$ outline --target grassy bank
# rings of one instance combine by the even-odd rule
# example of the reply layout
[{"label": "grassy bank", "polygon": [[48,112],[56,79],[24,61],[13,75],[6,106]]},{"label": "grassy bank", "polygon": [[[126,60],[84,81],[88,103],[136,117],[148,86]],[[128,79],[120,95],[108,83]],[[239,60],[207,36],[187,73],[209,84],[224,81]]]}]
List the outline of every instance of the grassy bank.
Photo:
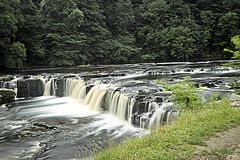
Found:
[{"label": "grassy bank", "polygon": [[115,160],[117,159],[140,160],[144,159],[148,160],[155,159],[159,160],[182,159],[190,159],[194,154],[194,145],[200,145],[204,143],[206,139],[218,132],[220,132],[227,129],[240,124],[240,108],[234,108],[230,106],[228,100],[224,99],[218,102],[213,102],[209,103],[205,109],[196,111],[189,111],[191,110],[184,111],[178,120],[170,125],[166,126],[154,131],[149,135],[142,138],[129,139],[126,143],[116,146],[111,147],[104,151],[97,154],[94,158],[97,159]]}]

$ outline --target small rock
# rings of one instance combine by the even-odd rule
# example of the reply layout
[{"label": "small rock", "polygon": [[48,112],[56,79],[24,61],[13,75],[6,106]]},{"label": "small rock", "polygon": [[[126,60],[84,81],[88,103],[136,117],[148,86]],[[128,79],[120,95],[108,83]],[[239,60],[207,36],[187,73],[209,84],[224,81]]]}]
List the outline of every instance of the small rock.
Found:
[{"label": "small rock", "polygon": [[161,97],[155,97],[155,100],[154,101],[159,103],[163,102],[163,98]]},{"label": "small rock", "polygon": [[238,107],[240,107],[240,101],[235,101],[231,103],[231,106]]}]

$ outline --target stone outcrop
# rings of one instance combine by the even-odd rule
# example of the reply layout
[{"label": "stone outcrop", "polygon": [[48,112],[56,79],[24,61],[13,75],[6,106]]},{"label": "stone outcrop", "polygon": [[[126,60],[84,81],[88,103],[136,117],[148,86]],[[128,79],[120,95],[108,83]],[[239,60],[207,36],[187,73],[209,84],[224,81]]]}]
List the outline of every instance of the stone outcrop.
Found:
[{"label": "stone outcrop", "polygon": [[15,91],[10,89],[5,89],[1,88],[0,91],[0,104],[3,104],[8,103],[14,100],[15,99],[15,95],[16,95]]},{"label": "stone outcrop", "polygon": [[17,81],[17,86],[18,90],[17,91],[17,98],[28,97],[33,97],[42,96],[44,91],[44,85],[42,81],[43,80],[37,79],[22,79]]},{"label": "stone outcrop", "polygon": [[65,92],[65,88],[64,90],[65,86],[65,79],[60,79],[56,80],[56,86],[57,84],[56,92],[56,96],[63,97]]}]

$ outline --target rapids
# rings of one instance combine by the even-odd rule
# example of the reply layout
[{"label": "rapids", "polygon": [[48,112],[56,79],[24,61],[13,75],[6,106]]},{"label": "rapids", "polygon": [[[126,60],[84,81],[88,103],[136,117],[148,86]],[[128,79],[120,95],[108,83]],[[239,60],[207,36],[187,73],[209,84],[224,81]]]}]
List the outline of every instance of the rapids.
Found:
[{"label": "rapids", "polygon": [[191,81],[201,84],[202,91],[198,92],[206,101],[215,92],[219,92],[225,95],[231,95],[233,91],[228,84],[231,82],[238,81],[240,76],[240,71],[220,65],[226,61],[215,61],[212,62],[183,63],[179,62],[151,64],[134,64],[110,66],[98,66],[90,68],[71,68],[31,70],[16,71],[8,75],[4,75],[5,80],[0,81],[1,88],[11,88],[17,91],[17,97],[14,102],[0,106],[0,159],[80,159],[90,157],[97,151],[109,146],[114,143],[123,143],[127,138],[144,136],[152,130],[176,120],[180,112],[171,101],[171,92],[167,92],[163,90],[163,86],[155,83],[156,79],[164,79],[170,83],[174,83],[178,80],[188,76],[192,77]]}]

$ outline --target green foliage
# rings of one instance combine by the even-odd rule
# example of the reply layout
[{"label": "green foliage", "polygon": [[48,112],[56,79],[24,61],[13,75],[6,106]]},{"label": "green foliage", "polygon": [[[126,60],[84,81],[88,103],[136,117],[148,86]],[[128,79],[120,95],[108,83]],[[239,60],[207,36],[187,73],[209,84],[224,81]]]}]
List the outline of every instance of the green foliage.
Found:
[{"label": "green foliage", "polygon": [[173,92],[172,96],[174,104],[175,103],[181,109],[199,109],[199,107],[201,107],[203,103],[202,99],[197,95],[197,91],[200,90],[194,86],[196,86],[195,83],[191,82],[181,81],[179,82],[174,84],[170,84],[166,85],[166,89]]},{"label": "green foliage", "polygon": [[[223,54],[223,48],[232,48],[230,41],[231,37],[240,33],[240,25],[239,21],[240,11],[239,9],[240,1],[236,0],[227,0],[217,1],[199,0],[195,1],[183,0],[142,0],[138,1],[134,0],[108,0],[104,1],[98,0],[79,1],[75,0],[42,0],[0,0],[0,56],[5,57],[13,43],[20,42],[24,44],[26,48],[26,65],[33,65],[68,66],[86,64],[103,64],[149,62],[176,61],[183,61],[202,60],[206,58],[230,58],[232,54]],[[4,61],[0,62],[0,66],[4,66]]]},{"label": "green foliage", "polygon": [[5,67],[11,69],[22,69],[24,65],[24,62],[26,58],[26,50],[25,45],[19,42],[15,42],[17,43],[13,43],[11,47],[9,48],[9,52],[6,56],[5,54]]},{"label": "green foliage", "polygon": [[[0,56],[3,58],[4,58],[7,53],[9,48],[12,44],[15,38],[15,36],[17,29],[18,20],[18,16],[20,16],[18,6],[19,8],[20,2],[21,1],[15,0],[1,0],[0,3]],[[4,66],[4,61],[6,59],[3,59],[3,61],[0,62],[0,66]]]},{"label": "green foliage", "polygon": [[111,146],[106,150],[97,154],[93,159],[106,159],[110,160],[121,159],[135,159],[148,160],[159,159],[163,160],[176,159],[183,160],[187,159],[191,159],[194,154],[195,145],[201,145],[205,142],[207,138],[214,135],[218,132],[225,130],[235,125],[240,125],[240,112],[239,108],[234,108],[230,106],[228,100],[224,99],[222,101],[205,104],[209,107],[201,107],[204,108],[209,108],[203,110],[199,112],[187,111],[183,112],[181,116],[177,121],[170,125],[164,126],[154,131],[149,135],[145,136],[141,138],[137,138],[129,140],[123,144],[116,146]]},{"label": "green foliage", "polygon": [[113,40],[110,45],[109,43],[110,49],[110,53],[112,53],[110,57],[111,61],[115,63],[127,63],[136,61],[136,59],[139,59],[139,53],[140,49],[134,46],[134,37],[130,36],[123,36],[118,39],[120,40]]},{"label": "green foliage", "polygon": [[[233,57],[232,58],[236,59],[240,59],[240,35],[236,35],[238,36],[235,36],[231,38],[231,42],[234,44],[235,48],[235,50],[234,50],[227,48],[224,49],[225,52],[229,52],[233,54]],[[240,68],[240,62],[232,62],[227,65],[229,65],[235,68]]]},{"label": "green foliage", "polygon": [[240,36],[238,35],[239,36],[234,36],[231,40],[235,46],[236,51],[234,51],[234,53],[233,58],[238,59],[240,59]]},{"label": "green foliage", "polygon": [[84,16],[83,12],[76,7],[76,3],[72,0],[70,1],[58,0],[57,3],[49,0],[44,2],[43,8],[43,12],[45,15],[47,21],[46,26],[49,31],[43,37],[43,43],[45,47],[45,52],[48,54],[45,56],[49,61],[50,66],[73,66],[79,64],[83,64],[86,59],[83,53],[83,47],[85,44],[85,35],[77,30],[82,25]]},{"label": "green foliage", "polygon": [[228,12],[225,14],[221,17],[220,17],[217,27],[219,28],[219,32],[217,34],[220,36],[222,36],[226,38],[230,38],[238,33],[239,33],[240,29],[238,28],[240,24],[240,20],[237,14],[233,12]]}]

